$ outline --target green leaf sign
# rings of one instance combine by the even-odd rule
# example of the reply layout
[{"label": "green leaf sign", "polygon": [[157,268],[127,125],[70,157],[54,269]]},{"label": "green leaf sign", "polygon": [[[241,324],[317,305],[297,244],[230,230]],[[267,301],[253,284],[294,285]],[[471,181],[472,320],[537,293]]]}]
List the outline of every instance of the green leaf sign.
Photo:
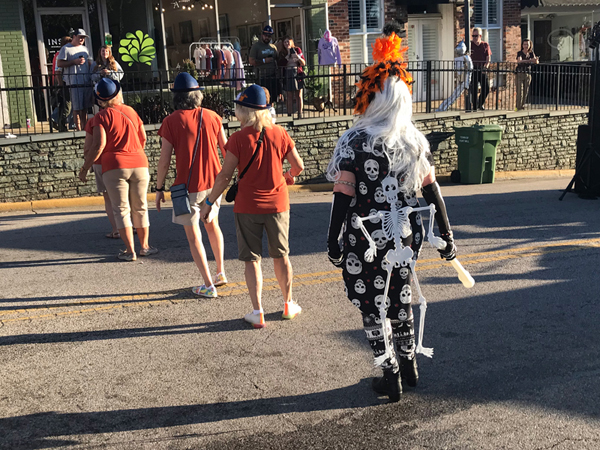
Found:
[{"label": "green leaf sign", "polygon": [[127,62],[130,67],[135,62],[151,65],[151,61],[156,57],[156,51],[154,47],[154,40],[139,30],[134,33],[127,33],[125,39],[121,39],[119,51],[122,61]]}]

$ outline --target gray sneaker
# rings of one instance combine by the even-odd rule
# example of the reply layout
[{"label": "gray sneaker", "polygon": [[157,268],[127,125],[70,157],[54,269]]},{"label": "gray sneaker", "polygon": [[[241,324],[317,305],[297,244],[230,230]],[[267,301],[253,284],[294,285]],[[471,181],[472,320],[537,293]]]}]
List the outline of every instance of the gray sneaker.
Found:
[{"label": "gray sneaker", "polygon": [[135,252],[131,253],[129,253],[125,250],[123,251],[121,251],[117,256],[118,259],[124,261],[136,261],[137,257]]},{"label": "gray sneaker", "polygon": [[139,253],[143,257],[152,255],[157,254],[159,250],[156,248],[151,246],[149,247],[144,249],[144,248],[141,249]]}]

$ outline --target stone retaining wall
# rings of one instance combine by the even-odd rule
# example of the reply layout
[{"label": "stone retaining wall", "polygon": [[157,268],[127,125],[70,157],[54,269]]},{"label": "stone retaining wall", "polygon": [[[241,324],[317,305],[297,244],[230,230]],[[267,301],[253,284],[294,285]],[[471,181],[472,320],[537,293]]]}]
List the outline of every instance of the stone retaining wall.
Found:
[{"label": "stone retaining wall", "polygon": [[[496,172],[515,171],[573,169],[575,164],[577,125],[587,124],[587,112],[578,111],[549,111],[502,113],[493,112],[477,113],[438,113],[414,118],[419,129],[424,133],[453,131],[453,127],[492,123],[502,125],[505,130],[498,150]],[[86,196],[95,194],[95,184],[92,175],[87,184],[83,184],[76,178],[82,163],[84,134],[80,133],[58,133],[0,140],[0,203]],[[323,173],[326,168],[338,138],[352,124],[352,116],[291,120],[279,118],[278,123],[285,127],[295,141],[299,152],[305,163],[306,170],[299,178],[300,183],[312,183],[324,181]],[[457,148],[452,137],[441,144],[434,154],[437,174],[448,174],[457,168]],[[150,164],[151,188],[155,185],[156,168],[160,154],[160,139],[156,133],[158,126],[148,125],[147,130],[148,138],[146,150]],[[239,122],[224,123],[228,135],[239,129]],[[173,166],[166,186],[172,183],[174,175]]]}]

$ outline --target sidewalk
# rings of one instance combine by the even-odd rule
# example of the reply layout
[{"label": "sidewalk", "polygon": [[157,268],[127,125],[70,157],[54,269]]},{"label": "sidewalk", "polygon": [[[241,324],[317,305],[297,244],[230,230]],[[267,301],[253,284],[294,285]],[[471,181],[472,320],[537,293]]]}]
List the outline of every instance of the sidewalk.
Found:
[{"label": "sidewalk", "polygon": [[[40,200],[36,200],[28,202],[12,202],[0,203],[0,212],[7,211],[21,211],[60,208],[65,208],[104,205],[102,196],[96,196],[73,198]],[[497,180],[533,179],[563,177],[565,178],[574,176],[575,170],[554,170],[548,171],[538,170],[536,171],[498,172],[494,175]],[[324,183],[320,184],[300,184],[288,187],[289,193],[321,192],[331,191],[333,187],[333,183]],[[450,175],[442,175],[436,177],[440,183],[450,183]],[[155,198],[155,193],[148,193],[148,202],[154,202]],[[166,200],[170,202],[170,192],[166,191],[165,196]]]}]

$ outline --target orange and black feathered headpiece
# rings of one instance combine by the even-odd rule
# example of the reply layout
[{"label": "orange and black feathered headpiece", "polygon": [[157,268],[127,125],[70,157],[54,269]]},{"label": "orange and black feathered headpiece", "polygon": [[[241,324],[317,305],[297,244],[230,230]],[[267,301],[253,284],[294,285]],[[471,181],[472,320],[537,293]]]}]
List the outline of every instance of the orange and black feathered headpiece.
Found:
[{"label": "orange and black feathered headpiece", "polygon": [[411,86],[413,82],[412,76],[406,71],[407,65],[403,58],[403,54],[408,50],[408,47],[401,47],[402,39],[392,32],[389,36],[378,38],[372,46],[373,50],[372,54],[374,63],[363,71],[360,80],[356,85],[357,87],[356,104],[354,110],[355,114],[363,114],[375,96],[377,91],[382,92],[385,81],[390,76],[395,76],[404,81],[412,92]]}]

